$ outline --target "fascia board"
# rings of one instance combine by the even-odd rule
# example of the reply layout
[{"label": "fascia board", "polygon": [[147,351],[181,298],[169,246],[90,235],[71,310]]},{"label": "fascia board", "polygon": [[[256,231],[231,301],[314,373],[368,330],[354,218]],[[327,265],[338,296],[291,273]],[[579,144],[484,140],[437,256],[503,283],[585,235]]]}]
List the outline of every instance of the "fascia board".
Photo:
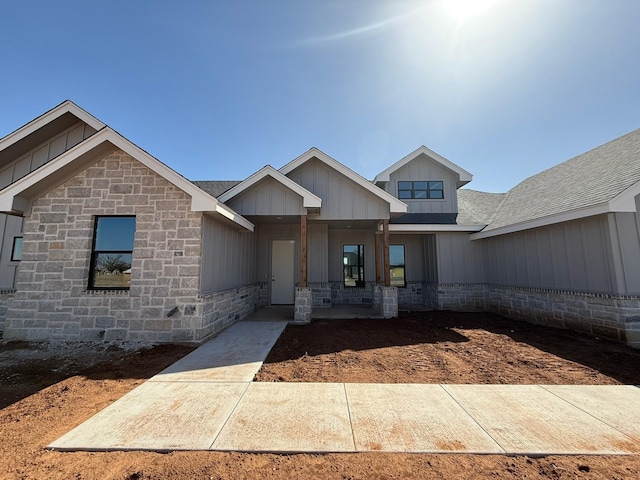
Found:
[{"label": "fascia board", "polygon": [[268,164],[237,185],[222,194],[217,200],[225,203],[257,183],[266,177],[269,176],[287,188],[293,191],[303,198],[303,208],[321,208],[322,200],[317,196],[281,173]]},{"label": "fascia board", "polygon": [[5,149],[56,119],[60,117],[66,113],[70,113],[97,130],[103,129],[106,125],[72,102],[67,100],[6,136],[0,139],[0,151]]},{"label": "fascia board", "polygon": [[439,232],[478,232],[487,226],[485,225],[449,225],[427,224],[389,224],[389,229],[390,233],[416,233]]},{"label": "fascia board", "polygon": [[85,140],[29,174],[10,185],[0,192],[0,211],[10,211],[14,197],[19,197],[22,192],[35,185],[52,174],[59,169],[71,163],[79,157],[89,152],[103,143],[108,142],[117,148],[122,150],[153,171],[192,197],[191,211],[214,211],[230,219],[244,228],[253,231],[253,224],[236,212],[224,205],[220,205],[218,201],[167,166],[108,127],[104,128]]},{"label": "fascia board", "polygon": [[459,187],[472,181],[473,175],[469,172],[462,168],[435,152],[425,146],[421,146],[379,174],[374,178],[373,183],[382,182],[388,182],[390,179],[390,174],[402,167],[422,154],[426,155],[442,165],[444,167],[458,175],[459,179],[458,184]]},{"label": "fascia board", "polygon": [[522,222],[472,234],[470,239],[475,240],[513,233],[529,229],[537,228],[570,221],[592,216],[608,213],[612,211],[608,202],[597,205],[583,208],[544,217],[533,220]]},{"label": "fascia board", "polygon": [[278,171],[286,176],[289,173],[313,158],[317,158],[332,168],[383,200],[389,203],[391,213],[406,213],[408,206],[392,195],[381,189],[357,173],[318,149],[314,147],[279,169]]},{"label": "fascia board", "polygon": [[636,204],[635,199],[640,193],[640,182],[637,182],[613,198],[609,203],[611,212],[636,212]]}]

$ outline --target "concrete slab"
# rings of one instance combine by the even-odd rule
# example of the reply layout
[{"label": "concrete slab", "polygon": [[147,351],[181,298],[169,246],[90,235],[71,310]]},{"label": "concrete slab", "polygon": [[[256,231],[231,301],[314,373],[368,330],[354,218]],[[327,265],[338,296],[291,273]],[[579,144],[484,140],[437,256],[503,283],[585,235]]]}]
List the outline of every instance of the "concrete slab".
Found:
[{"label": "concrete slab", "polygon": [[181,450],[207,450],[218,434],[248,385],[247,383],[188,383],[146,382],[132,391],[73,430],[49,445],[48,448],[60,450],[151,450],[158,451]]},{"label": "concrete slab", "polygon": [[569,385],[546,385],[542,387],[628,436],[640,445],[640,388],[632,385],[587,385],[583,386]]},{"label": "concrete slab", "polygon": [[355,452],[345,393],[344,384],[294,383],[252,383],[249,387],[218,437],[210,448],[214,450],[251,451],[264,452]]},{"label": "concrete slab", "polygon": [[198,348],[149,380],[153,382],[195,381],[242,382],[251,381],[274,344],[286,326],[288,322],[239,322],[233,325],[216,337]]},{"label": "concrete slab", "polygon": [[629,440],[627,436],[541,387],[534,385],[443,385],[444,389],[464,408],[505,451],[515,454],[535,455],[548,454],[627,454],[640,452],[640,447]]},{"label": "concrete slab", "polygon": [[345,384],[356,449],[362,451],[419,452],[448,453],[490,453],[505,454],[504,450],[462,409],[440,385],[402,384]]}]

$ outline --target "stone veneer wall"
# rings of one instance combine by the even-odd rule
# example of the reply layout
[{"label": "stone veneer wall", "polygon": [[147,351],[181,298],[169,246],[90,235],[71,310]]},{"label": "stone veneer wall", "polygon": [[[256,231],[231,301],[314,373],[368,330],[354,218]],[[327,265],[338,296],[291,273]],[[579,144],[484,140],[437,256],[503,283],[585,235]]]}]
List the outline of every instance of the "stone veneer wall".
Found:
[{"label": "stone veneer wall", "polygon": [[628,343],[640,348],[640,296],[586,293],[540,289],[505,287],[487,285],[485,293],[485,310],[512,318],[525,320],[533,323],[575,330]]},{"label": "stone veneer wall", "polygon": [[334,305],[342,304],[363,305],[373,305],[373,301],[375,282],[366,282],[365,287],[345,287],[342,281],[334,281],[330,282],[331,290],[331,304]]},{"label": "stone veneer wall", "polygon": [[[199,295],[202,214],[190,211],[191,201],[189,196],[123,152],[118,150],[34,201],[31,212],[24,220],[24,236],[23,257],[17,273],[15,296],[9,300],[4,338],[31,340],[87,340],[168,342],[173,341],[199,341],[226,322],[203,325],[204,311],[213,300]],[[130,290],[126,291],[89,291],[87,287],[95,219],[96,215],[136,215],[136,228]],[[230,309],[236,308],[240,317],[249,307],[243,303],[248,294]],[[166,316],[177,306],[174,315]],[[252,297],[247,303],[255,303]]]},{"label": "stone veneer wall", "polygon": [[12,298],[14,294],[14,290],[0,290],[0,338],[2,338],[2,334],[4,330],[6,318],[8,301]]},{"label": "stone veneer wall", "polygon": [[406,287],[397,287],[397,298],[398,304],[403,305],[419,305],[423,304],[423,288],[424,282],[418,282],[412,281],[406,283]]},{"label": "stone veneer wall", "polygon": [[331,308],[332,304],[331,297],[332,290],[331,287],[331,283],[327,282],[310,282],[309,286],[312,290],[313,308]]}]

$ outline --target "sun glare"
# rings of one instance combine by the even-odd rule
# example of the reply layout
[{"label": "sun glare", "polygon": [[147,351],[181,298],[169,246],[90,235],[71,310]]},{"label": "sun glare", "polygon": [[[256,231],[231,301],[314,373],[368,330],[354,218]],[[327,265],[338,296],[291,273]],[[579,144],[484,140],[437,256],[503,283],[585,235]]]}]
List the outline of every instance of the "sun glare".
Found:
[{"label": "sun glare", "polygon": [[441,6],[448,15],[460,23],[462,23],[473,17],[481,15],[485,13],[501,0],[441,0]]}]

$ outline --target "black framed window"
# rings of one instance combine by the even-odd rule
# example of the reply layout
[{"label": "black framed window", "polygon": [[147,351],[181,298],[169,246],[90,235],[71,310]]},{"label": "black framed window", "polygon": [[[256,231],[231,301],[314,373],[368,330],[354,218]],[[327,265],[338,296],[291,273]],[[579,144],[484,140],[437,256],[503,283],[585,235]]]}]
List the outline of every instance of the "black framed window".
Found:
[{"label": "black framed window", "polygon": [[443,181],[398,181],[398,199],[444,199],[444,192]]},{"label": "black framed window", "polygon": [[406,285],[405,252],[405,245],[389,245],[390,271],[390,285],[404,288]]},{"label": "black framed window", "polygon": [[344,287],[365,287],[364,272],[364,245],[343,245],[343,258],[344,280]]},{"label": "black framed window", "polygon": [[11,258],[11,261],[21,261],[22,257],[23,243],[23,237],[19,236],[21,237],[14,237],[13,242]]},{"label": "black framed window", "polygon": [[100,216],[96,218],[89,281],[89,289],[128,289],[130,285],[133,248],[135,231],[135,216]]}]

